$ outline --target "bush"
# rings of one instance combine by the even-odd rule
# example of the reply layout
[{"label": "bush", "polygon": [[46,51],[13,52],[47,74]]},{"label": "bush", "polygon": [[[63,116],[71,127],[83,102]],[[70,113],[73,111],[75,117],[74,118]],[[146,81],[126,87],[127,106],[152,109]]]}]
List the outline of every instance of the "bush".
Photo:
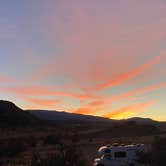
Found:
[{"label": "bush", "polygon": [[154,160],[154,163],[158,166],[164,166],[166,162],[166,138],[161,138],[159,137],[155,139],[153,144],[152,147],[152,156]]},{"label": "bush", "polygon": [[73,134],[71,138],[72,143],[75,143],[76,144],[80,142],[80,138],[77,132]]},{"label": "bush", "polygon": [[152,145],[152,151],[147,153],[140,153],[139,156],[139,162],[145,164],[150,164],[152,166],[164,166],[166,162],[166,138],[164,138],[156,137]]},{"label": "bush", "polygon": [[55,155],[49,156],[48,156],[44,158],[39,155],[34,155],[32,159],[30,166],[85,166],[85,162],[81,159],[81,155],[77,148],[74,146],[61,145],[60,147],[59,145],[58,151]]},{"label": "bush", "polygon": [[11,139],[7,141],[3,140],[5,141],[1,141],[0,146],[0,157],[14,157],[22,152],[24,152],[26,150],[26,146],[23,140],[17,139]]},{"label": "bush", "polygon": [[28,138],[27,137],[26,143],[31,147],[36,147],[37,143],[37,139],[31,136]]},{"label": "bush", "polygon": [[46,137],[44,141],[44,144],[47,145],[54,145],[62,143],[61,142],[59,137],[55,135],[50,135]]}]

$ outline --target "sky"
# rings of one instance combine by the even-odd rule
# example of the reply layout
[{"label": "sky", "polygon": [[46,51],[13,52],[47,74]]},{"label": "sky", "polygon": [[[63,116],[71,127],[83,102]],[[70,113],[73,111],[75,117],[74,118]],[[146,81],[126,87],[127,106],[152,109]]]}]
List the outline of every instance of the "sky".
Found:
[{"label": "sky", "polygon": [[166,0],[72,0],[0,0],[0,99],[9,100],[15,103],[23,109],[39,109],[65,111],[75,113],[99,116],[115,119],[123,119],[133,117],[153,118],[154,120],[166,121],[166,14]]}]

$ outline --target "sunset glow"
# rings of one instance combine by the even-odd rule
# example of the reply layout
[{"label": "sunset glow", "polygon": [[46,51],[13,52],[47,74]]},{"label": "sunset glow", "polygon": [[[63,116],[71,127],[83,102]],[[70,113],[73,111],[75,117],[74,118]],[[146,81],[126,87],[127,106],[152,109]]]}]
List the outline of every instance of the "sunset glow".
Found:
[{"label": "sunset glow", "polygon": [[64,111],[75,113],[99,116],[116,119],[123,119],[137,116],[151,118],[158,120],[166,120],[166,104],[165,100],[166,96],[166,1],[162,0],[148,0],[144,1],[132,0],[125,0],[121,1],[117,0],[68,0],[58,0],[54,1],[50,0],[30,0],[26,1],[17,0],[13,1],[2,1],[0,7],[0,93],[0,98],[12,101],[24,109],[40,109]]}]

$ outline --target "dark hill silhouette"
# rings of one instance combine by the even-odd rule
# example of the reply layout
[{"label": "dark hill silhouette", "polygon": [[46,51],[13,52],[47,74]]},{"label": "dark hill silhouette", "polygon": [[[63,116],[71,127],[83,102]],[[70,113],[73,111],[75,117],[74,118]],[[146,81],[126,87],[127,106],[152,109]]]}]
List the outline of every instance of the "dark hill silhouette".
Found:
[{"label": "dark hill silhouette", "polygon": [[0,127],[12,127],[19,126],[17,127],[31,126],[37,124],[41,124],[42,120],[42,124],[46,122],[57,123],[69,124],[80,123],[86,123],[87,125],[91,123],[95,124],[103,123],[108,127],[111,125],[118,124],[122,124],[126,123],[132,125],[133,123],[134,122],[141,125],[149,125],[158,126],[163,129],[164,132],[165,130],[165,126],[166,126],[164,122],[163,123],[152,120],[153,119],[139,118],[138,117],[122,120],[114,120],[106,118],[94,116],[77,114],[73,113],[55,111],[37,110],[29,110],[25,111],[18,107],[13,103],[8,101],[0,100]]},{"label": "dark hill silhouette", "polygon": [[0,100],[0,127],[23,127],[36,124],[40,121],[39,120],[28,112],[22,110],[22,109],[18,107],[13,103],[8,101]]},{"label": "dark hill silhouette", "polygon": [[66,121],[83,121],[100,122],[116,122],[120,123],[129,122],[135,122],[139,124],[146,124],[153,125],[159,122],[153,120],[149,118],[143,118],[135,117],[127,119],[121,120],[116,120],[100,117],[96,116],[86,115],[72,113],[64,112],[44,110],[29,110],[30,113],[38,118],[42,120],[55,122]]},{"label": "dark hill silhouette", "polygon": [[138,123],[139,124],[151,124],[152,125],[157,123],[158,122],[154,120],[149,118],[144,118],[136,117],[132,117],[134,118],[130,118],[125,121],[129,122],[133,121]]},{"label": "dark hill silhouette", "polygon": [[38,118],[42,120],[53,122],[65,122],[63,121],[68,122],[69,120],[70,124],[72,122],[116,122],[116,120],[113,120],[106,118],[96,116],[86,115],[72,113],[64,112],[54,111],[38,110],[29,110],[30,113]]},{"label": "dark hill silhouette", "polygon": [[[44,121],[50,122],[53,123],[60,123],[67,126],[69,124],[76,124],[76,123],[90,125],[88,126],[93,125],[98,126],[99,131],[93,135],[97,136],[100,135],[104,137],[105,136],[111,137],[111,136],[115,137],[116,136],[134,136],[159,134],[161,132],[159,131],[165,132],[166,130],[166,124],[161,122],[155,121],[149,118],[144,118],[136,117],[127,119],[119,120],[113,120],[111,119],[94,116],[78,114],[72,113],[55,111],[37,110],[29,110],[30,113],[40,119]],[[113,125],[114,126],[116,127],[114,129]]]}]

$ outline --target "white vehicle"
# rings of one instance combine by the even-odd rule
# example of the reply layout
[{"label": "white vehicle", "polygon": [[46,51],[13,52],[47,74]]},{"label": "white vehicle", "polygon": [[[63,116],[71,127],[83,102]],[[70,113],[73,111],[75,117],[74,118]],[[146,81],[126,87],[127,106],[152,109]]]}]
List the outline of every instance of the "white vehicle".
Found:
[{"label": "white vehicle", "polygon": [[95,160],[94,166],[145,166],[137,162],[138,156],[138,152],[144,152],[145,150],[145,146],[143,144],[135,145],[121,145],[115,144],[111,146],[104,146],[100,148],[99,149],[98,151],[100,158],[96,159]]}]

